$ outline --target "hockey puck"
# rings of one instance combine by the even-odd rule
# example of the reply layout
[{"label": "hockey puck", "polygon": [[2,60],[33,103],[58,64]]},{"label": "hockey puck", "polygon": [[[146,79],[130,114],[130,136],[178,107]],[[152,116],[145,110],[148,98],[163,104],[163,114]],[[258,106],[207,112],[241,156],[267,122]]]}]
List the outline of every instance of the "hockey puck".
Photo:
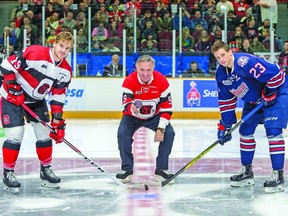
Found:
[{"label": "hockey puck", "polygon": [[149,189],[150,188],[146,185],[144,185],[145,191],[148,191]]}]

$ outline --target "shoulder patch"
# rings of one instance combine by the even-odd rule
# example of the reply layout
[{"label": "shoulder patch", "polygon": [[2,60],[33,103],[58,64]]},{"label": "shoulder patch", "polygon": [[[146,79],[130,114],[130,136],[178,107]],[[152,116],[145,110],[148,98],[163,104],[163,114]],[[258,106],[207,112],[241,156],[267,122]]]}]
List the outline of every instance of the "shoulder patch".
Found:
[{"label": "shoulder patch", "polygon": [[245,66],[248,62],[249,58],[248,56],[240,56],[237,61],[237,64],[241,67]]}]

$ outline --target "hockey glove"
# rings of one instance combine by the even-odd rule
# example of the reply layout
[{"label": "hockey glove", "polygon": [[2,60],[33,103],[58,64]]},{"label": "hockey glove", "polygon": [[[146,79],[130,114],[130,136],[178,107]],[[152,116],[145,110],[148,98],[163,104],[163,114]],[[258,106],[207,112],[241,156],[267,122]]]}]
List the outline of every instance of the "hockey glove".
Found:
[{"label": "hockey glove", "polygon": [[19,84],[15,83],[11,83],[7,85],[8,93],[7,97],[7,101],[16,105],[16,106],[20,106],[25,100],[25,98],[22,87]]},{"label": "hockey glove", "polygon": [[61,143],[63,141],[65,134],[65,130],[66,126],[65,121],[66,120],[62,119],[60,121],[56,123],[56,122],[52,120],[51,125],[51,126],[54,130],[54,132],[50,132],[49,136],[57,143],[55,144]]},{"label": "hockey glove", "polygon": [[276,100],[277,92],[277,90],[276,90],[272,92],[268,92],[267,89],[268,88],[264,88],[262,91],[262,98],[264,102],[264,106],[267,107],[268,107],[274,104]]},{"label": "hockey glove", "polygon": [[230,130],[232,125],[229,125],[225,124],[221,119],[220,122],[218,124],[218,132],[217,134],[218,138],[218,142],[222,145],[227,142],[231,140],[233,135],[229,134],[225,136],[225,133]]}]

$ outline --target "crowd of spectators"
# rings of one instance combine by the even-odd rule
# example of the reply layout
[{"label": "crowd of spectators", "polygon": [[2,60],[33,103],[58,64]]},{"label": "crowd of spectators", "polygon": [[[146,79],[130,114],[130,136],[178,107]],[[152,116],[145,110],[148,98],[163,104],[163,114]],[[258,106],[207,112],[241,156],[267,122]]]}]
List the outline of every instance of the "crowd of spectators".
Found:
[{"label": "crowd of spectators", "polygon": [[[247,38],[251,44],[250,48],[252,52],[266,51],[269,45],[270,39],[270,22],[265,11],[265,0],[185,0],[175,0],[171,2],[167,0],[85,0],[79,1],[67,0],[51,0],[46,3],[45,10],[45,40],[47,46],[51,46],[57,34],[62,31],[70,31],[77,30],[77,47],[79,52],[88,52],[88,7],[91,7],[92,18],[91,25],[92,51],[103,51],[107,50],[116,52],[122,49],[123,29],[127,30],[127,50],[129,50],[129,42],[137,41],[138,50],[150,52],[163,51],[172,49],[172,38],[160,38],[160,32],[167,32],[167,36],[174,28],[177,32],[177,50],[179,50],[179,9],[182,8],[182,51],[199,52],[209,52],[212,43],[216,40],[221,39],[224,26],[224,17],[223,6],[226,6],[227,16],[227,40],[236,51],[242,49],[242,42]],[[19,4],[12,11],[9,26],[5,27],[5,35],[10,35],[10,41],[14,46],[16,50],[21,50],[24,44],[23,39],[24,29],[27,29],[26,34],[27,38],[26,45],[41,43],[42,39],[42,0],[19,0]],[[283,47],[282,40],[276,36],[276,23],[273,18],[272,22],[275,39],[275,47],[276,51],[282,51]],[[136,26],[134,26],[134,9],[136,9],[137,17]],[[136,38],[134,38],[134,27],[136,28]],[[112,49],[111,41],[115,48]],[[160,46],[166,41],[165,45]]]}]

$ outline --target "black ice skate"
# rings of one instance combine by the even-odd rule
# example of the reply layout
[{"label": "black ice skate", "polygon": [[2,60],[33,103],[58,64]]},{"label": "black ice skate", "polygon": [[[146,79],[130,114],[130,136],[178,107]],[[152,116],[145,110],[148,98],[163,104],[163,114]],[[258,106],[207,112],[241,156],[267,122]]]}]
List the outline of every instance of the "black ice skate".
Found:
[{"label": "black ice skate", "polygon": [[122,182],[123,183],[130,183],[132,180],[133,171],[126,171],[122,170],[121,173],[116,174],[116,178]]},{"label": "black ice skate", "polygon": [[[172,178],[174,176],[173,174],[169,174],[166,170],[156,169],[155,172],[155,179],[157,182],[161,182],[168,179]],[[169,184],[173,184],[174,182],[173,180],[169,182]]]},{"label": "black ice skate", "polygon": [[4,190],[11,193],[19,193],[21,185],[16,178],[14,174],[14,172],[15,171],[11,170],[4,169],[3,176],[3,182],[5,186],[4,185]]},{"label": "black ice skate", "polygon": [[230,179],[231,183],[230,183],[232,187],[242,187],[254,185],[254,177],[252,169],[252,165],[243,165],[241,169],[237,174],[230,177]]},{"label": "black ice skate", "polygon": [[265,182],[264,185],[265,192],[270,193],[280,192],[284,191],[284,181],[283,170],[275,170],[272,172],[271,179]]},{"label": "black ice skate", "polygon": [[49,188],[59,189],[61,187],[57,184],[62,181],[61,180],[61,179],[55,175],[50,165],[46,166],[45,167],[41,165],[40,177],[42,180],[41,186]]}]

